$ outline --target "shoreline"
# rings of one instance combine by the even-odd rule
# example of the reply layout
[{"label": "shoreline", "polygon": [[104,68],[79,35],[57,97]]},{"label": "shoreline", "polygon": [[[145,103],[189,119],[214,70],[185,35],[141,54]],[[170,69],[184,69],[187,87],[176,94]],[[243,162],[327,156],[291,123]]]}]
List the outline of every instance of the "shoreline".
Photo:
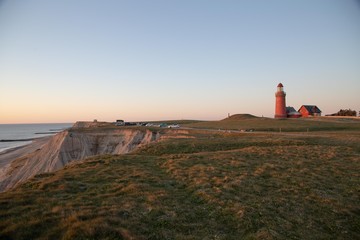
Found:
[{"label": "shoreline", "polygon": [[0,142],[18,142],[33,141],[34,139],[38,139],[36,138],[29,138],[25,139],[0,139]]},{"label": "shoreline", "polygon": [[43,137],[47,137],[49,135],[55,135],[61,131],[57,131],[59,132],[37,132],[33,134],[40,135],[45,135],[47,136],[42,136],[29,138],[17,139],[0,139],[0,142],[17,142],[32,141]]},{"label": "shoreline", "polygon": [[[32,142],[39,140],[37,139],[47,138],[55,135],[57,132],[50,136],[48,134],[44,136],[35,137],[31,138],[21,139],[0,139],[0,143],[6,143],[23,142],[24,144],[19,146],[5,147],[7,148],[0,149],[0,155],[8,153],[8,152],[16,150],[24,147],[28,145],[34,143]],[[29,143],[24,143],[24,142],[28,142]],[[35,134],[37,134],[36,132]]]},{"label": "shoreline", "polygon": [[53,136],[40,136],[42,137],[38,137],[26,139],[6,139],[0,140],[0,142],[29,142],[29,143],[19,146],[9,147],[2,150],[0,150],[0,155],[8,153],[25,147],[39,140],[46,138],[50,138]]},{"label": "shoreline", "polygon": [[21,149],[31,144],[32,144],[35,139],[34,140],[30,140],[28,141],[30,142],[23,145],[17,146],[5,148],[2,150],[0,150],[0,156],[4,154],[5,154]]},{"label": "shoreline", "polygon": [[23,144],[25,145],[13,147],[0,152],[0,169],[14,160],[27,154],[35,151],[38,149],[48,141],[53,136],[46,136],[42,137],[36,138],[28,144]]}]

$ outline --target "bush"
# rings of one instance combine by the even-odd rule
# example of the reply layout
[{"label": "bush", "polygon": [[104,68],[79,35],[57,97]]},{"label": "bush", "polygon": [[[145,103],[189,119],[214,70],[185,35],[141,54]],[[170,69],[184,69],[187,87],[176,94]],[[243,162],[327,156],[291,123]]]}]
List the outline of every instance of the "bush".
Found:
[{"label": "bush", "polygon": [[347,109],[342,109],[336,113],[336,116],[356,116],[356,112],[355,110]]}]

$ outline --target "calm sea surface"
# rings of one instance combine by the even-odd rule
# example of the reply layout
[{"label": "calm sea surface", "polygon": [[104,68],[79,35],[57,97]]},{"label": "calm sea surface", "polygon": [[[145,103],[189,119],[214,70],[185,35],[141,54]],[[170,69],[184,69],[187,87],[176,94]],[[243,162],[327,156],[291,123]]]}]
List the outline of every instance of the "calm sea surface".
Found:
[{"label": "calm sea surface", "polygon": [[[54,134],[59,131],[63,130],[72,126],[72,123],[61,123],[57,124],[0,124],[0,140],[16,140],[36,138],[46,136],[53,135],[48,133],[52,132]],[[3,142],[0,141],[0,153],[5,150],[8,149],[24,145],[31,143],[31,141],[25,141]]]}]

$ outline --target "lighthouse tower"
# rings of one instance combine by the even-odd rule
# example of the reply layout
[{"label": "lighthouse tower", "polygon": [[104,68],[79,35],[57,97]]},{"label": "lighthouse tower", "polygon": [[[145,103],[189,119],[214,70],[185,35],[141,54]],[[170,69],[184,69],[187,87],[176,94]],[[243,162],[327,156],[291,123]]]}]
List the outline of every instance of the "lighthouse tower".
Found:
[{"label": "lighthouse tower", "polygon": [[286,102],[285,100],[286,94],[283,90],[283,86],[282,83],[279,83],[277,87],[277,91],[275,94],[276,99],[275,112],[275,118],[282,119],[287,117],[286,108]]}]

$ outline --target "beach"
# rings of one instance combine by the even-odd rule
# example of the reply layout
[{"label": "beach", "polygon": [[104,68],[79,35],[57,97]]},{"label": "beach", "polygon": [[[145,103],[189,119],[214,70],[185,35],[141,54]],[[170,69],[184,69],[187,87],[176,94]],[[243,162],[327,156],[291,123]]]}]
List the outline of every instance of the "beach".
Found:
[{"label": "beach", "polygon": [[32,143],[25,145],[9,149],[6,150],[2,152],[0,152],[0,169],[10,163],[14,160],[29,153],[36,151],[36,150],[41,148],[51,137],[52,136],[48,136],[39,138],[33,140]]}]

